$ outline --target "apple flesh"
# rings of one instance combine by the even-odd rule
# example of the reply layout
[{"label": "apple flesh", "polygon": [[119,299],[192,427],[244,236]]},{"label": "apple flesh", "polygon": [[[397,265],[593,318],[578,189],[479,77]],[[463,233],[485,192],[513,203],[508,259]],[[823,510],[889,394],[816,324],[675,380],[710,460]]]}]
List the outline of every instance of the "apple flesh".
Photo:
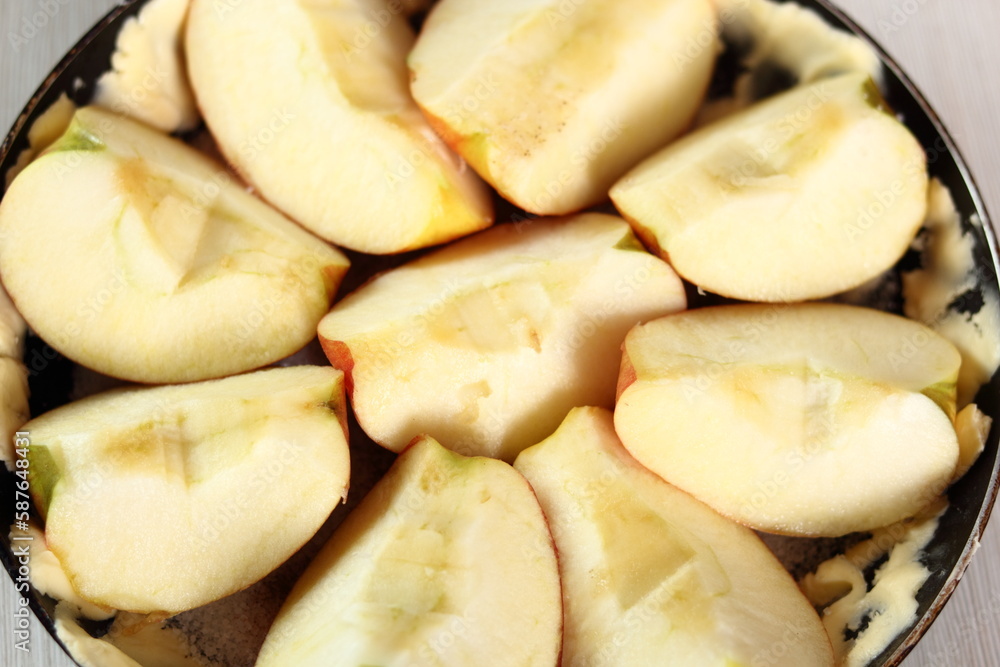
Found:
[{"label": "apple flesh", "polygon": [[311,340],[349,264],[345,257],[246,192],[221,167],[183,144],[133,121],[93,107],[78,110],[65,134],[16,178],[0,205],[0,274],[16,305],[33,329],[60,353],[105,375],[151,383],[184,382],[228,375],[260,367],[292,354]]},{"label": "apple flesh", "polygon": [[15,432],[29,419],[29,393],[27,368],[22,360],[26,325],[7,293],[0,285],[0,439],[0,462],[4,463],[9,470],[15,470],[16,453],[14,449]]},{"label": "apple flesh", "polygon": [[460,452],[513,460],[518,452],[548,436],[571,408],[581,404],[613,405],[621,341],[633,325],[685,308],[684,286],[666,263],[644,251],[625,222],[613,216],[588,214],[566,219],[548,219],[498,227],[386,273],[339,302],[320,324],[319,337],[332,364],[348,374],[348,388],[359,423],[371,438],[388,449],[400,452],[415,436],[426,433]]},{"label": "apple flesh", "polygon": [[75,402],[34,419],[22,429],[30,433],[30,486],[36,506],[45,519],[45,540],[80,597],[97,605],[140,613],[176,614],[241,590],[268,574],[311,538],[346,494],[350,467],[345,428],[343,374],[333,368],[304,366],[270,370],[198,384],[108,392]]},{"label": "apple flesh", "polygon": [[954,477],[956,481],[966,474],[976,462],[984,450],[993,422],[992,418],[982,412],[976,404],[970,404],[957,413],[955,420],[955,426],[960,450],[959,461]]},{"label": "apple flesh", "polygon": [[882,527],[915,514],[944,491],[957,467],[959,447],[953,421],[960,356],[952,344],[921,324],[883,312],[843,305],[813,304],[793,306],[723,306],[674,315],[634,328],[625,341],[615,426],[626,448],[647,468],[729,517],[762,531],[805,536],[835,536]]},{"label": "apple flesh", "polygon": [[187,76],[182,45],[182,35],[190,0],[154,0],[145,4],[138,14],[127,19],[118,32],[114,52],[111,57],[111,68],[98,79],[93,102],[103,107],[141,121],[166,133],[192,131],[201,121]]},{"label": "apple flesh", "polygon": [[405,59],[415,39],[401,5],[377,0],[328,0],[303,4],[278,0],[244,0],[220,6],[216,0],[193,0],[188,18],[186,49],[192,86],[207,124],[229,162],[270,202],[317,235],[342,246],[368,253],[394,253],[442,243],[489,226],[493,218],[491,198],[485,185],[434,133],[410,96]]},{"label": "apple flesh", "polygon": [[392,468],[348,518],[300,578],[270,630],[259,655],[256,667],[318,667],[332,664],[401,667],[419,664],[463,667],[488,662],[499,667],[552,666],[559,658],[562,612],[559,574],[551,536],[536,498],[524,478],[502,461],[456,455],[430,438],[419,438],[401,454]]},{"label": "apple flesh", "polygon": [[521,453],[513,465],[532,485],[555,538],[563,587],[565,622],[562,665],[654,665],[667,659],[670,665],[744,665],[833,666],[831,644],[816,612],[775,557],[752,531],[736,524],[646,470],[627,453],[615,433],[611,412],[596,408],[575,408],[552,436]]},{"label": "apple flesh", "polygon": [[558,215],[574,212],[606,200],[610,186],[627,170],[688,128],[705,94],[719,47],[714,6],[710,0],[596,0],[584,3],[555,0],[533,0],[497,3],[489,0],[442,0],[431,10],[409,59],[414,97],[443,138],[507,199],[535,214]]},{"label": "apple flesh", "polygon": [[796,88],[703,128],[661,151],[634,169],[611,189],[611,199],[647,244],[660,250],[681,276],[710,292],[748,301],[780,302],[819,299],[857,287],[893,266],[904,254],[924,220],[927,208],[928,180],[924,150],[906,127],[887,112],[877,90],[865,74],[854,73]]}]

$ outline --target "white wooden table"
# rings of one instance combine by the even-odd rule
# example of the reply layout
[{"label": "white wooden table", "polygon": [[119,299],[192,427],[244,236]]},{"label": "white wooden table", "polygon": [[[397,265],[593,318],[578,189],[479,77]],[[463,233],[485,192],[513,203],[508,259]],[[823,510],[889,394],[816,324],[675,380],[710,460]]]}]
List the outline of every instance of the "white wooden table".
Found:
[{"label": "white wooden table", "polygon": [[[837,0],[843,8],[873,35],[902,66],[929,99],[957,141],[978,180],[987,205],[996,220],[1000,220],[1000,40],[1000,2],[992,0]],[[116,0],[0,0],[0,132],[6,132],[39,82],[75,41],[113,5]],[[951,601],[921,643],[905,662],[905,667],[995,667],[1000,662],[1000,518],[991,524],[979,551]],[[16,592],[7,574],[0,574],[0,667],[68,667],[71,663],[36,621],[31,628],[31,653],[13,650],[12,617]]]}]

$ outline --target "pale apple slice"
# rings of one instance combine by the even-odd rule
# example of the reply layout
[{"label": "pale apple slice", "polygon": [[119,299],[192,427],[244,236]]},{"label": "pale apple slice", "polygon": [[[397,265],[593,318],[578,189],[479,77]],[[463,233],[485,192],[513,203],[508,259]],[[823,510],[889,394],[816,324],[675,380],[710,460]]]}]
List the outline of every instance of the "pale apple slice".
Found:
[{"label": "pale apple slice", "polygon": [[498,227],[382,275],[338,303],[319,326],[320,339],[332,364],[346,372],[353,406],[361,426],[373,440],[394,451],[401,451],[414,436],[427,433],[463,454],[487,455],[512,461],[519,451],[551,434],[571,407],[584,403],[612,407],[621,341],[634,324],[685,308],[683,285],[666,263],[644,251],[624,220],[600,214],[587,214],[568,219],[539,220]]},{"label": "pale apple slice", "polygon": [[243,0],[220,5],[216,0],[193,0],[188,19],[186,49],[192,85],[207,124],[227,159],[267,200],[318,235],[343,246],[368,253],[394,253],[445,242],[489,226],[493,220],[492,203],[486,186],[434,133],[410,96],[405,58],[415,40],[401,5],[379,0],[321,0],[301,3],[278,0]]},{"label": "pale apple slice", "polygon": [[984,450],[993,422],[992,418],[982,412],[976,404],[970,404],[957,413],[955,420],[955,426],[960,450],[959,461],[954,477],[956,481],[966,474],[976,462]]},{"label": "pale apple slice", "polygon": [[179,142],[127,119],[93,107],[79,110],[66,133],[16,178],[0,205],[0,275],[29,325],[55,349],[77,362],[105,374],[141,382],[183,382],[223,376],[263,366],[290,355],[310,341],[348,266],[347,258],[246,192],[218,165]]},{"label": "pale apple slice", "polygon": [[680,275],[706,290],[732,298],[773,302],[823,298],[858,286],[893,266],[904,255],[926,215],[928,182],[925,152],[907,128],[884,109],[880,94],[865,74],[853,73],[799,87],[705,127],[651,157],[614,186],[610,197],[643,239],[669,259]]},{"label": "pale apple slice", "polygon": [[606,200],[610,186],[626,171],[687,128],[705,95],[719,47],[714,6],[710,0],[595,0],[587,3],[558,0],[520,0],[497,3],[489,0],[443,0],[434,7],[409,58],[413,95],[439,133],[502,195],[524,209],[539,214],[567,214]]},{"label": "pale apple slice", "polygon": [[626,338],[615,421],[619,437],[634,457],[654,472],[729,517],[762,531],[806,536],[834,536],[881,527],[915,514],[945,490],[958,464],[959,447],[953,422],[960,355],[951,343],[921,324],[887,313],[845,305],[813,304],[794,306],[749,305],[708,308],[670,316],[635,328]]},{"label": "pale apple slice", "polygon": [[567,667],[578,665],[671,665],[697,667],[705,665],[785,665],[798,667],[834,665],[831,645],[818,615],[776,558],[752,531],[723,517],[642,467],[626,452],[615,433],[611,412],[596,408],[576,408],[551,437],[521,453],[514,464],[533,487],[554,535],[562,580],[565,621],[562,662]]},{"label": "pale apple slice", "polygon": [[45,540],[80,597],[95,604],[140,613],[174,614],[215,600],[249,586],[273,570],[311,538],[348,491],[349,459],[345,433],[343,373],[329,367],[278,368],[201,384],[119,391],[90,397],[42,415],[23,427],[30,435],[30,485],[36,505],[46,521]]},{"label": "pale apple slice", "polygon": [[130,630],[130,634],[122,634],[117,617],[106,635],[96,638],[85,630],[74,615],[72,607],[61,602],[55,608],[54,626],[56,635],[76,662],[83,667],[214,667],[218,662],[203,659],[188,639],[175,629],[153,624]]},{"label": "pale apple slice", "polygon": [[201,121],[187,75],[182,45],[182,36],[190,0],[151,0],[144,5],[137,15],[129,17],[122,25],[117,34],[114,52],[111,57],[111,68],[98,79],[93,103],[143,122],[164,132],[189,131],[195,129]]},{"label": "pale apple slice", "polygon": [[0,438],[4,439],[0,447],[0,459],[10,471],[15,469],[17,456],[14,446],[15,434],[30,417],[28,373],[24,364],[18,359],[2,357],[0,361]]},{"label": "pale apple slice", "polygon": [[14,470],[16,457],[14,445],[15,432],[29,419],[29,399],[28,371],[22,360],[26,330],[26,324],[18,312],[5,289],[0,285],[0,440],[0,462],[4,463],[9,470]]},{"label": "pale apple slice", "polygon": [[535,496],[524,478],[505,463],[485,458],[467,458],[451,452],[425,436],[405,450],[387,474],[342,525],[299,580],[268,633],[256,667],[352,665],[465,667],[486,662],[495,667],[551,667],[559,656],[563,613],[558,569],[551,535]]}]

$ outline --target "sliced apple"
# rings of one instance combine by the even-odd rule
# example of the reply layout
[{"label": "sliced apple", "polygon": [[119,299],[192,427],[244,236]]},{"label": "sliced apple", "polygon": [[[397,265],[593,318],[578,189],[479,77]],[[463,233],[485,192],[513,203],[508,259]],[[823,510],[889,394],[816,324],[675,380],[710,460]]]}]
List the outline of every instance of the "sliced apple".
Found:
[{"label": "sliced apple", "polygon": [[266,199],[313,232],[340,245],[368,253],[393,253],[445,242],[491,225],[493,205],[486,187],[434,133],[410,96],[405,59],[415,39],[400,5],[378,0],[321,0],[313,2],[286,2],[282,0],[244,0],[221,5],[215,0],[194,0],[190,9],[186,39],[189,72],[197,100],[208,125],[227,159]]},{"label": "sliced apple", "polygon": [[118,31],[114,52],[111,57],[111,68],[98,79],[94,97],[96,104],[144,122],[164,132],[189,131],[195,129],[201,121],[188,78],[182,46],[182,36],[190,0],[152,0],[144,5],[137,15],[129,17]]},{"label": "sliced apple", "polygon": [[548,219],[498,227],[387,273],[340,301],[318,327],[321,342],[333,365],[346,371],[354,410],[362,427],[377,443],[400,452],[414,436],[427,433],[461,453],[491,456],[512,461],[519,451],[551,434],[571,407],[584,403],[612,407],[622,339],[634,324],[685,308],[683,285],[667,264],[644,251],[625,222],[616,217],[589,214],[567,219]]},{"label": "sliced apple", "polygon": [[881,527],[913,515],[947,488],[958,463],[959,447],[953,422],[960,357],[953,345],[923,325],[887,313],[844,305],[816,304],[793,306],[723,306],[674,315],[635,328],[626,339],[614,425],[624,445],[644,466],[726,515],[759,530],[804,536],[834,536]]},{"label": "sliced apple", "polygon": [[928,180],[924,150],[906,127],[884,109],[880,94],[865,74],[853,73],[793,89],[705,127],[651,157],[614,186],[610,197],[643,239],[669,259],[680,275],[706,290],[737,299],[774,302],[822,298],[854,288],[892,267],[904,255],[926,215]]},{"label": "sliced apple", "polygon": [[30,486],[37,507],[46,520],[45,539],[79,596],[93,604],[140,613],[174,614],[207,603],[246,587],[269,573],[312,537],[348,490],[349,460],[343,417],[345,402],[342,373],[331,368],[305,366],[270,370],[201,384],[110,392],[78,401],[33,419],[22,429],[30,433]]},{"label": "sliced apple", "polygon": [[539,214],[567,214],[606,200],[611,184],[636,163],[682,132],[690,124],[705,94],[719,47],[713,3],[709,0],[597,0],[590,2],[567,2],[563,0],[523,0],[499,3],[488,0],[443,0],[434,7],[409,58],[413,95],[440,134],[502,195],[524,209]]},{"label": "sliced apple", "polygon": [[410,446],[335,534],[299,580],[268,633],[256,667],[312,666],[341,665],[429,665],[465,667],[477,664],[550,667],[558,661],[562,622],[560,582],[552,539],[536,499],[526,481],[507,464],[491,459],[462,457],[425,436]]},{"label": "sliced apple", "polygon": [[76,662],[83,667],[212,667],[219,663],[202,658],[200,654],[178,630],[150,623],[138,629],[129,629],[131,634],[120,633],[119,616],[105,635],[96,639],[84,629],[74,615],[72,606],[60,602],[55,608],[54,625],[56,635]]},{"label": "sliced apple", "polygon": [[221,167],[185,145],[135,122],[93,107],[78,110],[67,133],[17,177],[0,204],[0,275],[29,325],[55,349],[77,362],[105,374],[141,382],[183,382],[223,376],[263,366],[294,353],[314,337],[316,325],[326,311],[349,262],[340,252],[304,231],[237,185]]},{"label": "sliced apple", "polygon": [[976,404],[970,404],[957,413],[955,420],[955,426],[960,450],[958,466],[955,473],[954,479],[961,478],[970,470],[984,450],[993,422],[992,418],[981,411]]},{"label": "sliced apple", "polygon": [[15,434],[30,417],[28,373],[24,364],[18,359],[3,357],[0,361],[0,438],[4,439],[0,447],[0,459],[9,470],[14,470],[17,456],[14,446]]},{"label": "sliced apple", "polygon": [[615,433],[612,414],[604,409],[580,408],[572,410],[555,434],[520,454],[514,464],[533,487],[555,538],[563,587],[565,622],[562,665],[654,665],[668,659],[669,665],[786,665],[800,667],[834,664],[831,645],[818,615],[776,558],[753,532],[728,520],[642,467],[626,452]]},{"label": "sliced apple", "polygon": [[9,470],[14,470],[16,454],[14,450],[14,442],[15,432],[29,419],[29,392],[27,368],[22,360],[26,330],[26,324],[18,312],[5,289],[0,285],[0,440],[0,462],[4,463]]}]

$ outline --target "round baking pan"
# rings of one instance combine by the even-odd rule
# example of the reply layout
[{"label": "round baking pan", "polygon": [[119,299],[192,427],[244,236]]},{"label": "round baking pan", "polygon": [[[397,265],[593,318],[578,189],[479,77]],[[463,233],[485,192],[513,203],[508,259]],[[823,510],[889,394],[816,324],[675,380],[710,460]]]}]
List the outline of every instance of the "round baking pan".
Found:
[{"label": "round baking pan", "polygon": [[[996,377],[978,393],[976,403],[995,423],[982,456],[968,474],[947,491],[950,505],[922,559],[931,574],[917,595],[917,620],[891,643],[871,665],[898,665],[924,634],[948,600],[974,554],[998,492],[998,436],[1000,421],[1000,378]],[[982,303],[983,294],[999,295],[997,242],[974,181],[950,136],[933,110],[905,74],[867,34],[827,0],[798,0],[799,4],[812,9],[833,26],[852,32],[874,45],[885,66],[885,98],[927,150],[930,175],[939,178],[949,189],[964,221],[978,217],[984,224],[969,227],[974,236],[978,285],[952,307],[972,312]],[[28,144],[28,132],[35,120],[64,93],[80,105],[89,102],[96,80],[108,69],[119,29],[127,18],[136,14],[147,0],[132,0],[114,9],[77,43],[38,88],[11,129],[0,150],[0,189],[5,175]],[[67,402],[74,386],[73,364],[60,356],[38,338],[29,335],[24,360],[30,372],[31,412],[35,416]],[[15,476],[3,469],[0,476],[0,526],[10,526],[14,521]],[[29,593],[30,607],[55,638],[52,616],[55,602],[33,590]],[[15,580],[18,568],[7,529],[0,532],[0,561]],[[498,210],[499,221],[512,211],[508,204]],[[722,59],[719,67],[726,67],[726,59]]]}]

